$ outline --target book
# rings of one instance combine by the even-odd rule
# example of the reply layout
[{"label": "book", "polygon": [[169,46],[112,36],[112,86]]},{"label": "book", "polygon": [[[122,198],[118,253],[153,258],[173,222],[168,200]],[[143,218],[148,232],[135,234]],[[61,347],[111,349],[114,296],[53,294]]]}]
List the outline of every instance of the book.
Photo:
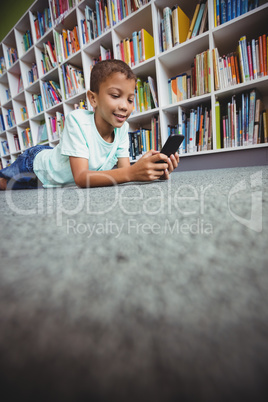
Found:
[{"label": "book", "polygon": [[221,131],[221,122],[220,117],[221,119],[220,112],[220,105],[219,101],[216,101],[215,106],[215,111],[216,129],[216,145],[217,149],[221,149],[222,148]]},{"label": "book", "polygon": [[200,7],[200,3],[199,2],[196,6],[193,17],[191,21],[188,33],[186,38],[187,40],[191,38],[192,34],[195,24],[199,11]]},{"label": "book", "polygon": [[173,41],[173,46],[174,46],[183,42],[186,40],[189,29],[190,23],[190,21],[188,17],[180,7],[176,5],[172,9],[172,21]]}]

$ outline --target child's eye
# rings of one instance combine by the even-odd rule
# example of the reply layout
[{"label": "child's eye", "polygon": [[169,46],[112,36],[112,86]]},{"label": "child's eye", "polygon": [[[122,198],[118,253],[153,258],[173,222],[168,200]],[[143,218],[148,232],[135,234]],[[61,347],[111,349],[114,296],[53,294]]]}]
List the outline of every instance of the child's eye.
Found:
[{"label": "child's eye", "polygon": [[128,102],[132,104],[133,103],[133,99],[129,99]]},{"label": "child's eye", "polygon": [[114,98],[118,98],[120,96],[116,94],[112,94],[110,95]]}]

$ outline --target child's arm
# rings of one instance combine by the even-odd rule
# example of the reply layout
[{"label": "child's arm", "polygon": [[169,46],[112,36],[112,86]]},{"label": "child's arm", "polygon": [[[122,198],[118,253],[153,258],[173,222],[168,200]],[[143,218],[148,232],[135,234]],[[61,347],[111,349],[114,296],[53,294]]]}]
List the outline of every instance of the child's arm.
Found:
[{"label": "child's arm", "polygon": [[[164,178],[166,169],[169,169],[172,164],[172,171],[175,167],[167,156],[156,151],[149,151],[140,159],[136,163],[132,165],[121,162],[121,168],[119,163],[119,167],[116,169],[105,171],[92,171],[88,170],[88,160],[84,158],[74,157],[70,156],[70,163],[75,182],[80,187],[89,187],[108,186],[123,183],[134,181],[152,181],[157,179]],[[166,163],[162,163],[156,164],[156,162],[163,159]]]}]

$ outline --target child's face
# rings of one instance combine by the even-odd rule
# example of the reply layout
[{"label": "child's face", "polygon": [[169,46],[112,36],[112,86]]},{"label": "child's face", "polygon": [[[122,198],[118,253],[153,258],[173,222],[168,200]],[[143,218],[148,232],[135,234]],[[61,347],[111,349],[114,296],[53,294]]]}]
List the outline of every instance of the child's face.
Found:
[{"label": "child's face", "polygon": [[127,79],[125,75],[121,73],[114,73],[105,80],[100,86],[98,94],[94,93],[93,95],[94,99],[90,99],[92,105],[95,109],[95,123],[99,132],[104,135],[109,133],[112,133],[114,128],[120,128],[130,115],[133,109],[133,105],[135,94],[135,80],[131,79]]}]

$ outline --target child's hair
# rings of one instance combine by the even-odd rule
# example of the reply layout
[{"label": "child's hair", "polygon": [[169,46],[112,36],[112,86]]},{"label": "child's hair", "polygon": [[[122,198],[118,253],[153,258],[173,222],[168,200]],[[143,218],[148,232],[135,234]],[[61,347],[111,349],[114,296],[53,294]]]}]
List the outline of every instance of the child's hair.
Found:
[{"label": "child's hair", "polygon": [[90,81],[90,90],[93,92],[98,93],[99,91],[100,84],[106,80],[111,74],[116,73],[121,73],[125,75],[127,79],[133,79],[136,83],[137,78],[130,67],[124,62],[120,60],[114,59],[112,60],[107,60],[101,61],[95,64],[91,72]]}]

